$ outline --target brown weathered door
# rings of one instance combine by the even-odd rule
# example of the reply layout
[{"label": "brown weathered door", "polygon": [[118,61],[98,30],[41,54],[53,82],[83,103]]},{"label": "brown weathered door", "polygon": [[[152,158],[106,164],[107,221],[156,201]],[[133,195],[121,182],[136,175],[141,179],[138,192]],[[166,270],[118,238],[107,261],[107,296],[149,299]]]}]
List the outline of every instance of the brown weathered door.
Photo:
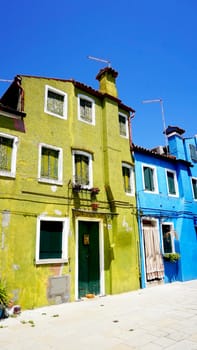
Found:
[{"label": "brown weathered door", "polygon": [[162,256],[160,246],[159,234],[158,229],[150,224],[145,224],[147,225],[143,225],[144,245],[145,252],[145,256],[146,276],[147,282],[150,281],[156,280],[163,279],[164,275],[164,268]]}]

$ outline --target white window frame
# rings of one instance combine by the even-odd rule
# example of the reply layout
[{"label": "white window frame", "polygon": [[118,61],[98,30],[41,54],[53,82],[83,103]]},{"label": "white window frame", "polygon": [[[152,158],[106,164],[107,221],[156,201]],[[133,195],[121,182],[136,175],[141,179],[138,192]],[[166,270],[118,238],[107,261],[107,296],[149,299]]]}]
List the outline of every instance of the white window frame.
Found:
[{"label": "white window frame", "polygon": [[[178,184],[176,171],[169,169],[165,169],[166,176],[166,180],[167,186],[168,195],[174,197],[178,197],[179,193],[178,188]],[[175,194],[171,194],[169,190],[168,177],[167,172],[168,174],[168,172],[173,174],[174,176],[174,182],[175,190]]]},{"label": "white window frame", "polygon": [[[148,164],[144,164],[146,163],[142,164],[142,174],[143,188],[144,192],[148,193],[157,194],[158,194],[158,185],[157,172],[157,168],[155,166]],[[144,168],[146,167],[151,168],[153,171],[153,177],[154,191],[150,191],[145,188],[145,183],[144,172]]]},{"label": "white window frame", "polygon": [[161,227],[162,243],[162,252],[163,254],[167,254],[168,253],[164,251],[163,233],[162,227],[166,225],[171,226],[171,230],[169,231],[170,233],[171,238],[172,252],[170,253],[175,253],[175,244],[174,239],[175,241],[174,228],[174,224],[171,222],[163,222],[162,224],[161,222]]},{"label": "white window frame", "polygon": [[[68,246],[69,226],[69,218],[62,218],[46,216],[40,215],[42,216],[37,217],[36,237],[36,255],[35,260],[36,264],[52,264],[68,262]],[[40,248],[40,225],[41,221],[54,221],[62,222],[63,224],[62,237],[62,256],[61,258],[49,259],[41,259],[39,258]]]},{"label": "white window frame", "polygon": [[133,196],[134,196],[135,192],[135,188],[134,175],[134,168],[133,166],[128,164],[124,162],[122,162],[122,168],[124,167],[128,169],[129,169],[130,175],[130,188],[131,188],[130,192],[125,191],[126,195]]},{"label": "white window frame", "polygon": [[[63,151],[61,148],[50,145],[44,143],[40,143],[39,146],[38,165],[38,181],[41,182],[52,184],[57,184],[62,185],[63,181]],[[59,152],[58,163],[58,178],[57,180],[55,179],[46,178],[41,176],[41,170],[42,152],[42,148],[45,148],[57,151]]]},{"label": "white window frame", "polygon": [[[79,120],[87,124],[94,125],[95,125],[95,101],[91,98],[87,96],[82,94],[78,94],[78,120]],[[80,101],[81,99],[85,100],[89,102],[91,102],[92,106],[91,107],[91,111],[92,113],[91,118],[92,120],[90,121],[86,120],[82,118],[81,119],[80,110]]]},{"label": "white window frame", "polygon": [[0,176],[15,178],[16,174],[16,163],[17,153],[18,137],[11,135],[3,133],[0,133],[0,137],[6,138],[10,140],[10,138],[13,142],[12,152],[11,157],[11,170],[9,171],[4,170],[0,169]]},{"label": "white window frame", "polygon": [[[67,119],[67,94],[64,92],[60,90],[55,88],[48,85],[45,85],[45,95],[44,108],[44,112],[50,115],[57,117],[61,119]],[[63,114],[62,116],[58,114],[52,112],[47,109],[47,103],[48,95],[48,91],[51,91],[64,97],[63,110]]]},{"label": "white window frame", "polygon": [[[118,113],[119,130],[120,136],[124,138],[127,138],[128,140],[129,134],[128,121],[128,117],[127,115],[122,113]],[[124,118],[125,119],[125,123],[126,135],[122,135],[121,132],[120,127],[120,123],[119,118],[120,116]]]},{"label": "white window frame", "polygon": [[197,178],[196,177],[192,177],[191,180],[191,184],[193,197],[194,201],[197,201],[197,198],[195,198],[194,191],[193,187],[192,180],[195,180],[197,183]]},{"label": "white window frame", "polygon": [[76,174],[75,173],[75,155],[83,155],[89,158],[89,165],[88,169],[89,177],[89,184],[87,185],[83,185],[84,190],[85,189],[89,189],[93,187],[93,177],[92,160],[92,154],[89,153],[84,151],[78,150],[73,150],[72,153],[72,161],[73,179],[73,184],[76,184],[75,179]]}]

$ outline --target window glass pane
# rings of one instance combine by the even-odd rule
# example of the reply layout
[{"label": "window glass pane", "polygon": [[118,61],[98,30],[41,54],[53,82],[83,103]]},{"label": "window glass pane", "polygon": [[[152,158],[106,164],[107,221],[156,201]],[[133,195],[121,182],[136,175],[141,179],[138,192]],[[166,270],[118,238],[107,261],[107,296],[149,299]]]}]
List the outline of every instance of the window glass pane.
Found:
[{"label": "window glass pane", "polygon": [[84,185],[88,185],[89,183],[89,159],[88,157],[84,155],[76,154],[75,157],[75,182],[78,184]]},{"label": "window glass pane", "polygon": [[64,100],[64,96],[54,92],[55,91],[52,91],[48,90],[47,106],[47,110],[53,113],[58,115],[63,116]]},{"label": "window glass pane", "polygon": [[191,159],[196,162],[197,160],[197,150],[195,145],[190,144],[189,147],[190,147],[190,151]]},{"label": "window glass pane", "polygon": [[54,221],[41,221],[40,224],[40,247],[39,258],[42,259],[52,259],[61,258],[62,256],[62,236],[63,224],[62,222]]},{"label": "window glass pane", "polygon": [[125,136],[127,136],[126,123],[126,118],[124,116],[120,115],[119,116],[119,123],[120,131],[120,135]]},{"label": "window glass pane", "polygon": [[0,137],[0,169],[3,170],[7,171],[11,171],[11,160],[13,144],[13,140],[8,138]]},{"label": "window glass pane", "polygon": [[81,118],[87,121],[91,122],[92,120],[92,102],[89,101],[84,99],[80,99],[80,118]]},{"label": "window glass pane", "polygon": [[176,194],[175,184],[174,173],[168,171],[167,174],[168,183],[169,193],[172,194]]},{"label": "window glass pane", "polygon": [[57,179],[58,179],[58,163],[59,151],[50,149],[44,147],[42,148],[41,163],[41,176],[46,178]]},{"label": "window glass pane", "polygon": [[163,242],[163,245],[164,253],[172,253],[172,240],[171,231],[170,233],[171,229],[171,226],[169,225],[162,225]]},{"label": "window glass pane", "polygon": [[130,193],[131,191],[131,172],[129,168],[128,167],[124,167],[123,165],[122,169],[122,173],[123,177],[124,188],[125,192],[126,192]]},{"label": "window glass pane", "polygon": [[153,173],[153,169],[149,167],[144,167],[144,177],[145,189],[150,191],[154,191],[154,184]]},{"label": "window glass pane", "polygon": [[193,188],[194,198],[197,199],[197,180],[196,179],[192,179],[192,184]]}]

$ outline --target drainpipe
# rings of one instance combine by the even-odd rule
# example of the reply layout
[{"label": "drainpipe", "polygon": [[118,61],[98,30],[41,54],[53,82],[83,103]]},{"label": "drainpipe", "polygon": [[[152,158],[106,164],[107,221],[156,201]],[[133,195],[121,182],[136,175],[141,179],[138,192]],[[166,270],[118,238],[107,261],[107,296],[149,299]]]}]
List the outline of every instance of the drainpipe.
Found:
[{"label": "drainpipe", "polygon": [[129,139],[130,147],[132,147],[132,139],[131,124],[131,120],[134,119],[135,115],[135,111],[133,112],[132,113],[129,117]]},{"label": "drainpipe", "polygon": [[[22,86],[21,85],[22,78],[20,76],[16,76],[15,80],[18,87],[19,87],[20,93],[20,101],[19,99],[20,107],[20,112],[23,112],[24,110],[24,90]],[[18,105],[17,107],[19,107]]]}]

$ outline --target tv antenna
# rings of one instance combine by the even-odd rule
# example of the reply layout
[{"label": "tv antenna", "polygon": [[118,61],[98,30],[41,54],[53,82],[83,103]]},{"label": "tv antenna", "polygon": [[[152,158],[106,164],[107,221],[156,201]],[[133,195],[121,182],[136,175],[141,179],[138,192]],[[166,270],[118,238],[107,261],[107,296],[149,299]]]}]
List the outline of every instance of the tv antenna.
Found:
[{"label": "tv antenna", "polygon": [[107,63],[109,69],[111,66],[111,62],[109,60],[95,57],[93,56],[89,56],[86,58],[93,60],[104,63]]},{"label": "tv antenna", "polygon": [[0,82],[12,82],[14,80],[6,79],[0,79]]},{"label": "tv antenna", "polygon": [[163,100],[160,98],[156,99],[148,100],[143,100],[142,103],[160,103],[161,109],[162,118],[163,126],[163,133],[165,137],[165,142],[167,154],[168,154],[168,142],[166,132],[166,128],[165,117],[164,113]]}]

